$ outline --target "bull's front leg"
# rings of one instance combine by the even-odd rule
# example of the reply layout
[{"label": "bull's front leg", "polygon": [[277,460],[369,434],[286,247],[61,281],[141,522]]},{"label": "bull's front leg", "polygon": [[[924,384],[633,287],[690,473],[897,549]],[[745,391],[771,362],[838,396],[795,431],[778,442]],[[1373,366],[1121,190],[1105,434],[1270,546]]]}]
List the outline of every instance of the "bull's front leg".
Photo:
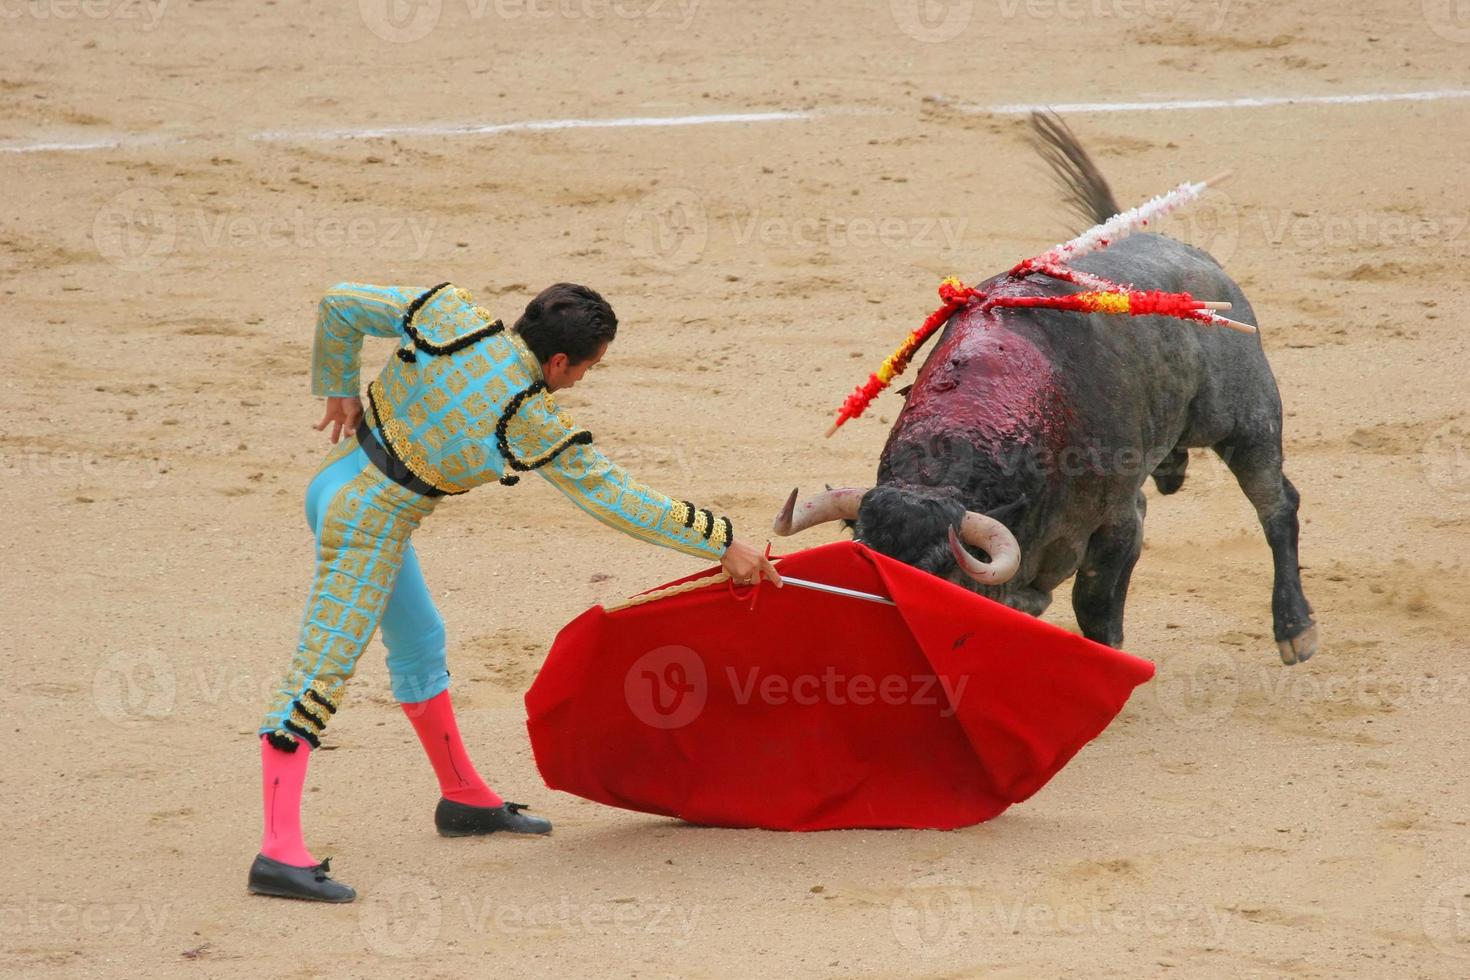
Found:
[{"label": "bull's front leg", "polygon": [[1078,626],[1087,638],[1116,648],[1122,645],[1124,607],[1131,574],[1141,551],[1146,500],[1141,490],[1131,505],[1120,508],[1108,522],[1094,531],[1090,537],[1073,586],[1072,601]]}]

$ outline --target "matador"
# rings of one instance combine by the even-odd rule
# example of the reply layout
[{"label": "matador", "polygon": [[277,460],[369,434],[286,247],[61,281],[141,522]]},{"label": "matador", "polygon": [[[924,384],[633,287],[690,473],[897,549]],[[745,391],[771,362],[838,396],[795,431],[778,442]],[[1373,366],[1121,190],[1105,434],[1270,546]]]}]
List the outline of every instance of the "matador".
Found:
[{"label": "matador", "polygon": [[[351,902],[357,893],[329,876],[329,860],[317,861],[305,845],[300,812],[308,759],[343,704],[345,687],[371,637],[381,627],[392,691],[415,730],[441,786],[434,822],[444,836],[550,832],[551,824],[498,795],[477,772],[463,744],[450,700],[444,623],[432,600],[409,538],[442,499],[490,483],[513,486],[525,472],[539,474],[594,518],[635,538],[721,563],[736,583],[781,582],[772,564],[752,545],[736,539],[730,519],[645,485],[594,447],[593,438],[557,407],[553,393],[573,386],[604,356],[618,329],[614,310],[594,289],[569,283],[554,284],[535,297],[509,331],[463,289],[447,283],[429,288],[342,283],[330,289],[319,304],[312,365],[312,393],[327,400],[317,431],[328,430],[333,446],[306,491],[306,517],[316,539],[316,567],[294,658],[259,727],[264,811],[261,849],[250,868],[248,890],[258,894],[332,902]],[[364,336],[391,338],[398,346],[368,390],[366,411],[360,397],[360,354]]]}]

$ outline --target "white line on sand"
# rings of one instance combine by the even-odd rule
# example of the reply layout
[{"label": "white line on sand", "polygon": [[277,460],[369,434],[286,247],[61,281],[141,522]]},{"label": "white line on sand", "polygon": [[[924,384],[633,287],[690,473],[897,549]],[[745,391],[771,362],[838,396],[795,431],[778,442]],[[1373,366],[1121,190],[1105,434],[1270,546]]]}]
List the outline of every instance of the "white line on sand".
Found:
[{"label": "white line on sand", "polygon": [[967,113],[1007,115],[1027,114],[1033,111],[1051,110],[1064,114],[1158,111],[1196,109],[1243,108],[1320,104],[1325,105],[1357,104],[1470,98],[1470,89],[1443,89],[1426,91],[1395,93],[1371,93],[1315,96],[1247,97],[1225,99],[1206,99],[1103,103],[1049,103],[980,105],[952,103],[953,107]]},{"label": "white line on sand", "polygon": [[807,111],[772,111],[749,113],[692,115],[664,117],[633,117],[602,119],[563,119],[537,120],[494,124],[426,125],[320,131],[281,131],[256,133],[249,136],[251,140],[284,142],[387,138],[401,136],[461,136],[494,135],[510,132],[610,128],[678,127],[717,124],[805,120],[814,114]]},{"label": "white line on sand", "polygon": [[[309,142],[391,138],[401,136],[485,136],[505,133],[578,129],[672,127],[740,123],[755,123],[805,120],[814,115],[812,111],[770,111],[758,112],[657,117],[653,116],[598,119],[564,119],[532,120],[495,124],[433,124],[326,130],[286,131],[266,131],[247,134],[245,139],[266,142]],[[82,141],[0,142],[0,152],[83,151],[121,148],[163,143],[175,144],[202,141],[202,137],[181,137],[174,139],[161,139],[156,136],[119,137]]]},{"label": "white line on sand", "polygon": [[[843,110],[814,110],[708,114],[660,117],[651,116],[598,119],[550,119],[491,124],[437,124],[306,131],[263,131],[244,135],[247,140],[266,142],[311,142],[390,138],[400,136],[491,136],[505,133],[580,129],[682,127],[717,124],[801,121]],[[1356,104],[1470,98],[1470,89],[1444,89],[1417,92],[1179,100],[1149,102],[1016,104],[979,105],[956,103],[942,97],[936,99],[966,113],[1012,115],[1047,109],[1070,114],[1228,108],[1250,108],[1320,104]],[[133,148],[147,145],[174,144],[219,140],[225,137],[162,137],[156,134],[79,140],[0,141],[0,153],[71,152]]]}]

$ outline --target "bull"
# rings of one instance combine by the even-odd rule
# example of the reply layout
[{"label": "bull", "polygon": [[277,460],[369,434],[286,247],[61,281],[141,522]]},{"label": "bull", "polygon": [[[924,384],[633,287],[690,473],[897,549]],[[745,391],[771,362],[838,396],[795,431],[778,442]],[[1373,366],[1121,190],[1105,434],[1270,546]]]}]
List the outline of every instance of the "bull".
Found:
[{"label": "bull", "polygon": [[[1048,309],[969,307],[952,316],[910,387],[881,455],[874,487],[833,489],[800,501],[795,490],[773,524],[777,534],[793,534],[822,522],[845,520],[865,546],[1035,616],[1043,613],[1057,587],[1075,574],[1071,601],[1082,635],[1109,646],[1121,646],[1127,586],[1142,547],[1147,478],[1166,496],[1183,487],[1191,448],[1208,448],[1219,455],[1254,508],[1273,556],[1272,628],[1281,660],[1288,665],[1307,661],[1318,649],[1317,627],[1302,587],[1298,556],[1300,494],[1283,472],[1281,398],[1259,336],[1152,316],[1129,319]],[[1073,267],[1116,282],[1231,303],[1232,318],[1256,326],[1256,316],[1242,290],[1207,252],[1159,234],[1138,234],[1076,261]],[[1057,116],[1032,116],[1036,148],[1056,173],[1076,210],[1091,222],[1103,222],[1120,211],[1109,185],[1065,124]],[[1044,277],[1012,278],[1002,273],[978,287],[989,294],[1057,295],[1080,287]]]}]

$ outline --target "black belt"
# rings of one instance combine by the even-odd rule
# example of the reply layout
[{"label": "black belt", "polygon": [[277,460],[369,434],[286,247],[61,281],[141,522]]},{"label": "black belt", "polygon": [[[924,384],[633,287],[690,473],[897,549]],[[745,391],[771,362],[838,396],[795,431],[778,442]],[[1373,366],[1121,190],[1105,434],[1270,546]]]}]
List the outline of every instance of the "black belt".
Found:
[{"label": "black belt", "polygon": [[445,492],[435,488],[411,472],[404,463],[389,451],[383,443],[373,433],[366,420],[359,420],[356,432],[359,444],[373,464],[387,477],[404,488],[427,497],[434,498],[445,496]]}]

